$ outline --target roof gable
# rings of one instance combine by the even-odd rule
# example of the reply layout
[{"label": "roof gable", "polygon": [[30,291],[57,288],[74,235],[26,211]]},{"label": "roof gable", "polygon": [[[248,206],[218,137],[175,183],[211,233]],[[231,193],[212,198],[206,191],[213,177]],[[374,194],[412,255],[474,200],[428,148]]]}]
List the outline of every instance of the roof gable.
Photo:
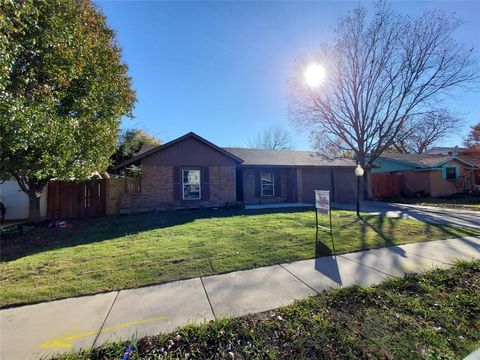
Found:
[{"label": "roof gable", "polygon": [[136,163],[146,158],[151,157],[156,154],[168,149],[176,145],[191,139],[193,139],[198,142],[228,158],[238,163],[242,163],[242,160],[236,156],[210,142],[207,140],[192,132],[191,132],[184,135],[165,144],[156,146],[146,151],[140,153],[134,157],[119,164],[113,167],[114,170],[117,170],[129,165]]}]

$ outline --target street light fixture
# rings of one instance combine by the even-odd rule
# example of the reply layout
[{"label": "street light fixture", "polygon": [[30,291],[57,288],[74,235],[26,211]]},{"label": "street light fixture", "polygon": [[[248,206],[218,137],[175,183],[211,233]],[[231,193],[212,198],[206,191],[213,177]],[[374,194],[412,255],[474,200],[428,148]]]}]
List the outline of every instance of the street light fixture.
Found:
[{"label": "street light fixture", "polygon": [[357,167],[356,167],[354,172],[356,177],[357,177],[357,193],[356,212],[357,216],[359,216],[360,208],[360,194],[359,196],[360,190],[360,179],[364,174],[364,170],[360,164],[357,164]]}]

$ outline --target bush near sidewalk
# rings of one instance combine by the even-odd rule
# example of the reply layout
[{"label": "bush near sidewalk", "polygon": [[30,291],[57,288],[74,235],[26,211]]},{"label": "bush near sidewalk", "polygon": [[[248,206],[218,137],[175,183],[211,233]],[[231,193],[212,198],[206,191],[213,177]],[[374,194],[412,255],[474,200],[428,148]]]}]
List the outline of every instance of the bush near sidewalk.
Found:
[{"label": "bush near sidewalk", "polygon": [[401,278],[394,278],[371,288],[353,287],[327,291],[285,307],[259,314],[232,319],[222,319],[196,326],[192,325],[180,328],[173,333],[143,338],[137,341],[108,344],[96,349],[63,355],[58,358],[63,360],[86,359],[118,359],[131,345],[130,359],[171,359],[175,358],[230,359],[426,359],[433,360],[462,358],[479,347],[480,337],[480,261],[458,262],[449,269],[434,269],[422,275],[414,274]]},{"label": "bush near sidewalk", "polygon": [[[254,211],[220,209],[210,210],[184,211],[78,220],[72,221],[72,228],[36,228],[24,234],[1,235],[0,244],[0,277],[2,288],[0,295],[0,306],[38,302],[160,283],[313,258],[331,254],[332,244],[330,236],[324,232],[319,232],[319,243],[315,239],[315,217],[313,209],[286,209]],[[393,219],[380,216],[365,216],[361,220],[351,211],[333,211],[333,236],[337,253],[345,253],[365,249],[417,242],[480,235],[479,229],[427,224],[415,220]],[[320,224],[324,226],[328,224],[328,216],[319,216]]]}]

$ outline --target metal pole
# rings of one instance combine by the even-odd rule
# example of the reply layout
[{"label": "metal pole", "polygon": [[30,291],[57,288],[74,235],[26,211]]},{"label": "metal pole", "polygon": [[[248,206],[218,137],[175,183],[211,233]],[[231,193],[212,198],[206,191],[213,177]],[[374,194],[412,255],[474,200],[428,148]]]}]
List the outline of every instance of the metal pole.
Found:
[{"label": "metal pole", "polygon": [[330,229],[330,234],[332,242],[332,247],[334,257],[336,254],[334,242],[333,236],[332,221],[332,211],[330,208],[329,213]]},{"label": "metal pole", "polygon": [[359,216],[360,208],[360,198],[359,194],[360,190],[360,176],[357,176],[357,197],[356,212],[357,216]]}]

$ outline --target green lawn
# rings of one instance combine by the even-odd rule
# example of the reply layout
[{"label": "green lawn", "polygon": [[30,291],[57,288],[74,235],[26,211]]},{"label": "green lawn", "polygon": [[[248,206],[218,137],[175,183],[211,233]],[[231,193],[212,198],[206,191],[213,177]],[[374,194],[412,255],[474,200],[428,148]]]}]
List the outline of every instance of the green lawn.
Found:
[{"label": "green lawn", "polygon": [[461,359],[480,346],[480,261],[459,262],[449,270],[433,270],[423,275],[411,275],[405,278],[392,279],[378,286],[370,288],[354,287],[328,291],[286,307],[259,314],[233,319],[222,319],[196,326],[192,325],[181,328],[173,333],[144,338],[137,341],[109,344],[95,349],[62,355],[60,359],[66,360],[85,359],[120,359],[128,345],[132,345],[129,359],[187,359],[191,358],[216,359],[398,359],[406,360],[413,359],[441,360]]},{"label": "green lawn", "polygon": [[[117,289],[132,288],[144,285],[257,267],[272,264],[310,258],[331,253],[332,244],[329,235],[323,232],[319,233],[321,242],[316,243],[314,212],[310,210],[282,210],[273,211],[217,210],[200,210],[100,218],[74,221],[72,228],[36,228],[24,234],[2,234],[1,245],[1,285],[0,306],[44,301]],[[450,238],[469,235],[480,235],[480,230],[426,224],[412,220],[389,219],[373,216],[358,220],[352,211],[333,211],[333,219],[335,247],[338,253],[405,243]],[[327,225],[327,216],[321,216],[321,224]]]}]

